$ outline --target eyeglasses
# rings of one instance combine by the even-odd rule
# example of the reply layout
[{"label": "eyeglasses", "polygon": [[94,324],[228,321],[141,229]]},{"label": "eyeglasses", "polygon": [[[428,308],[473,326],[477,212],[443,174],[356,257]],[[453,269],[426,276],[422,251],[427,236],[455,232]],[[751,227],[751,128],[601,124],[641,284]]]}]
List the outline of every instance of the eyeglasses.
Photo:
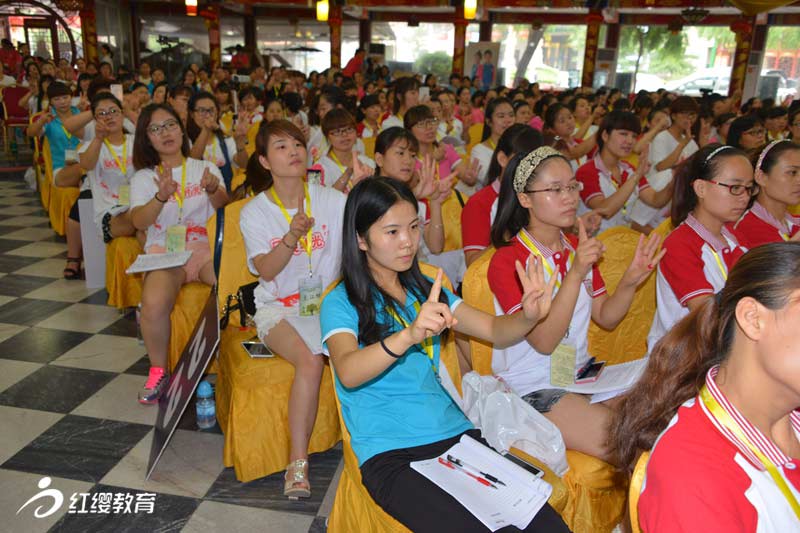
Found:
[{"label": "eyeglasses", "polygon": [[98,117],[102,118],[108,116],[114,117],[120,113],[120,110],[116,108],[110,108],[106,110],[98,110],[96,113],[96,117]]},{"label": "eyeglasses", "polygon": [[415,126],[418,126],[422,128],[432,128],[437,127],[439,123],[438,119],[433,118],[431,119],[427,119],[416,123]]},{"label": "eyeglasses", "polygon": [[207,116],[211,116],[215,114],[216,110],[217,109],[213,107],[205,108],[201,107],[197,107],[194,111],[198,114],[200,115]]},{"label": "eyeglasses", "polygon": [[148,133],[152,135],[157,136],[161,135],[161,133],[166,132],[173,131],[179,128],[179,124],[177,120],[173,119],[170,119],[161,124],[151,124],[147,129]]},{"label": "eyeglasses", "polygon": [[330,136],[338,137],[350,135],[356,132],[356,129],[352,127],[343,127],[338,129],[329,131]]},{"label": "eyeglasses", "polygon": [[756,129],[752,130],[749,130],[744,132],[744,134],[753,136],[758,137],[763,137],[765,134],[766,130],[764,129]]},{"label": "eyeglasses", "polygon": [[582,182],[573,182],[565,186],[559,185],[544,189],[536,190],[525,190],[522,192],[528,194],[535,193],[551,193],[555,195],[560,195],[564,193],[571,195],[578,193],[583,190],[584,186]]},{"label": "eyeglasses", "polygon": [[724,187],[728,189],[731,195],[736,196],[741,196],[746,192],[748,196],[752,197],[756,195],[760,192],[760,187],[756,182],[748,186],[742,185],[733,185],[727,184],[712,180],[707,180],[711,183]]}]

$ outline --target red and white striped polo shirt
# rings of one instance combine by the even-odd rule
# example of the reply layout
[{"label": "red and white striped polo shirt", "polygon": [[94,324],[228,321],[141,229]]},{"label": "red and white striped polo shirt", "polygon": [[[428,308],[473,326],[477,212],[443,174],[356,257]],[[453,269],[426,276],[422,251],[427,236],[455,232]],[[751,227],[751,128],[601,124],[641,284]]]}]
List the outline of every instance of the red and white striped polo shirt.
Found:
[{"label": "red and white striped polo shirt", "polygon": [[740,243],[748,249],[764,244],[786,240],[800,231],[800,219],[787,213],[784,221],[780,222],[759,202],[755,202],[752,208],[745,213],[742,217],[733,227],[733,231]]}]

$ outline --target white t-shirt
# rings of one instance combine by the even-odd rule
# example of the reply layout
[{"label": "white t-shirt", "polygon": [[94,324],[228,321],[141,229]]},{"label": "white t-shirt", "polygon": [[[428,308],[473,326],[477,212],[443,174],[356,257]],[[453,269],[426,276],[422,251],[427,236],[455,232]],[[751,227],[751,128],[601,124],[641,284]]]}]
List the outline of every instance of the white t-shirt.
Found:
[{"label": "white t-shirt", "polygon": [[[203,160],[211,162],[220,168],[224,166],[225,162],[224,155],[220,146],[218,137],[215,133],[212,137],[212,141],[206,144],[203,155]],[[224,139],[232,169],[236,169],[239,168],[234,157],[238,150],[237,149],[235,140],[231,137],[227,135]]]},{"label": "white t-shirt", "polygon": [[[343,216],[346,197],[338,191],[322,186],[311,184],[309,188],[309,197],[311,201],[311,213],[316,222],[312,231],[312,270],[315,276],[321,276],[323,289],[340,276]],[[277,246],[285,246],[280,242],[289,230],[289,225],[280,208],[267,197],[270,192],[264,191],[254,198],[241,210],[240,227],[244,239],[249,270],[255,275],[259,275],[252,261],[256,256],[268,253]],[[299,291],[298,281],[308,276],[308,257],[304,248],[298,243],[293,256],[281,272],[271,282],[259,277],[259,285],[274,299],[282,299],[296,295]],[[290,219],[296,214],[297,209],[286,209]]]},{"label": "white t-shirt", "polygon": [[[319,160],[319,163],[322,168],[322,183],[328,187],[332,187],[335,182],[343,175],[344,171],[331,156],[329,152]],[[375,170],[375,162],[367,156],[358,153],[358,158],[361,163]]]},{"label": "white t-shirt", "polygon": [[[186,158],[186,187],[183,205],[183,216],[179,223],[179,207],[174,195],[165,203],[156,221],[147,230],[146,250],[153,245],[165,246],[167,227],[181,223],[187,226],[187,242],[207,241],[206,223],[215,211],[206,193],[200,185],[205,168],[219,179],[220,186],[225,187],[218,167],[209,162]],[[136,171],[131,180],[131,208],[147,204],[154,196],[158,190],[156,172],[152,167]],[[182,166],[171,169],[173,179],[179,186],[176,194],[180,194],[182,175]]]},{"label": "white t-shirt", "polygon": [[[80,142],[88,144],[96,137],[96,120],[92,119],[91,121],[87,123],[84,127],[84,134]],[[136,128],[132,121],[127,118],[123,118],[123,131],[131,135],[135,133]]]},{"label": "white t-shirt", "polygon": [[[667,158],[678,147],[678,142],[669,131],[665,130],[656,135],[650,145],[648,153],[648,159],[651,165],[651,169],[646,176],[648,182],[654,190],[659,191],[668,186],[673,176],[673,168],[668,168],[661,171],[656,171],[656,165]],[[670,215],[671,202],[659,209],[647,205],[638,199],[631,209],[630,219],[638,224],[656,227]],[[700,149],[695,141],[691,140],[684,148],[676,164],[686,159]]]},{"label": "white t-shirt", "polygon": [[[110,152],[106,142],[102,144],[95,167],[89,173],[88,181],[91,186],[94,209],[94,221],[99,226],[104,215],[119,204],[119,188],[123,185],[128,185],[135,172],[133,164],[133,155],[134,135],[126,135],[124,144],[112,145],[116,157]],[[79,154],[87,151],[90,143],[83,143],[79,148]],[[124,165],[126,169],[125,174],[121,171],[117,158],[121,163],[125,155]]]},{"label": "white t-shirt", "polygon": [[383,131],[391,127],[404,127],[403,119],[394,114],[392,114],[384,120],[381,124],[380,131]]},{"label": "white t-shirt", "polygon": [[440,120],[438,128],[438,133],[442,138],[447,136],[454,137],[460,140],[463,132],[463,123],[457,118],[453,117],[452,122],[452,128],[450,132],[447,131],[448,126],[446,120]]},{"label": "white t-shirt", "polygon": [[7,75],[4,74],[2,78],[1,80],[0,78],[0,87],[8,87],[15,86],[16,84],[16,80],[14,77]]}]

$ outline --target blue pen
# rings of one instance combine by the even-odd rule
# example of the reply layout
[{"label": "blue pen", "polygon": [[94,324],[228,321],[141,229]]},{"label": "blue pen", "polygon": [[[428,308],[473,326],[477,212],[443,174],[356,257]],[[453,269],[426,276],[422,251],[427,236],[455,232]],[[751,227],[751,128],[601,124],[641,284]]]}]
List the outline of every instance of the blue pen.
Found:
[{"label": "blue pen", "polygon": [[594,363],[595,363],[596,359],[595,357],[591,357],[583,367],[578,371],[576,379],[583,379],[589,371]]}]

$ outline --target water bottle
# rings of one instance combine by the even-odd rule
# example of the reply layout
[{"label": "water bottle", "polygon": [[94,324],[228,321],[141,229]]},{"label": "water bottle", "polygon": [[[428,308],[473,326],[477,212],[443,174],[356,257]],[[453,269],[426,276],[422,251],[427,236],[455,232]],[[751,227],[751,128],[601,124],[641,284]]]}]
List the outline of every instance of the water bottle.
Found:
[{"label": "water bottle", "polygon": [[199,385],[197,390],[196,407],[196,414],[197,424],[199,429],[209,429],[214,427],[216,423],[214,393],[212,387],[207,381],[203,380]]}]

